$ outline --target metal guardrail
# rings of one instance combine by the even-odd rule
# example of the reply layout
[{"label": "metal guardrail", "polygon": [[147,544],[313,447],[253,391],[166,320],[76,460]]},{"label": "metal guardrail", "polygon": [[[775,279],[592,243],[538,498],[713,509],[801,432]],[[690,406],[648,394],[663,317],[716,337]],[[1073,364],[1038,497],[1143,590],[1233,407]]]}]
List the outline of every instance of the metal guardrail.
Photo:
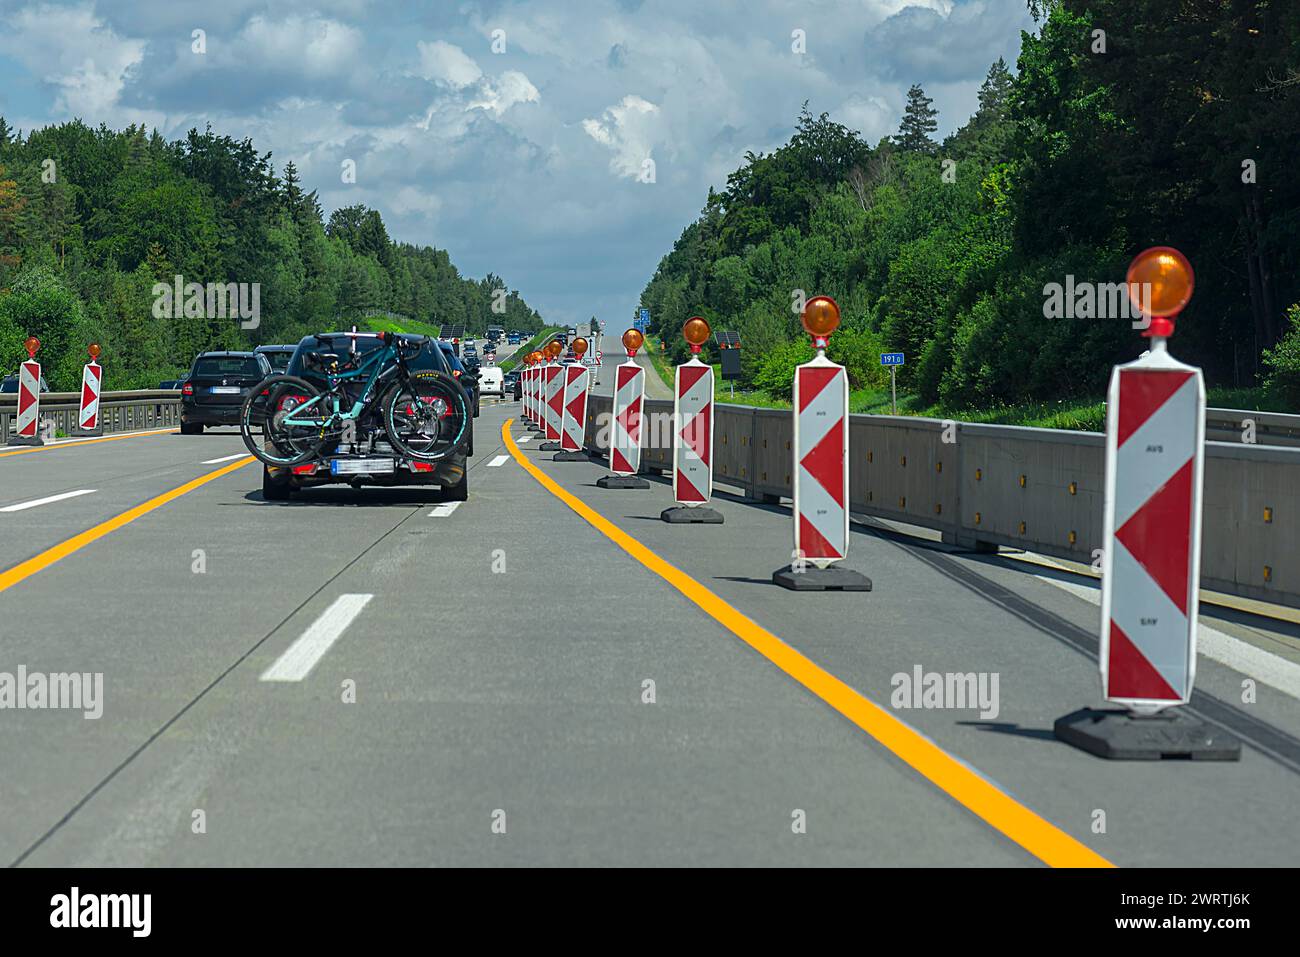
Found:
[{"label": "metal guardrail", "polygon": [[[180,392],[176,390],[136,390],[102,393],[100,401],[101,418],[104,434],[159,428],[174,428],[180,425]],[[52,421],[56,434],[72,435],[78,421],[80,393],[46,393],[41,396],[40,417]],[[6,444],[15,432],[17,394],[0,395],[0,445]]]},{"label": "metal guardrail", "polygon": [[[937,530],[945,542],[978,550],[1008,546],[1091,564],[1102,545],[1105,437],[1098,433],[958,422],[946,430],[944,421],[910,416],[851,415],[850,420],[850,507],[853,512]],[[1202,585],[1207,589],[1300,608],[1300,416],[1227,410],[1207,410],[1207,439],[1231,435],[1232,441],[1206,441],[1203,513]],[[717,403],[715,407],[714,482],[769,502],[792,495],[792,412]],[[646,400],[642,469],[663,473],[672,470],[671,401]],[[612,406],[610,396],[591,396],[585,440],[590,451],[607,456],[608,435],[600,430]],[[1245,419],[1255,420],[1255,444],[1241,441]]]}]

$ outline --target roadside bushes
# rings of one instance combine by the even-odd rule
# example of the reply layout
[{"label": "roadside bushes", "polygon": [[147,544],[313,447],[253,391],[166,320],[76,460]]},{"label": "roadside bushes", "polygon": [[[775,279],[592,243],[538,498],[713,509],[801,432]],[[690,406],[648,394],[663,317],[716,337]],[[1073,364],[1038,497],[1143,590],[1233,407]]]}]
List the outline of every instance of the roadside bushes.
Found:
[{"label": "roadside bushes", "polygon": [[1275,397],[1286,404],[1292,412],[1300,411],[1300,304],[1294,304],[1287,310],[1288,324],[1287,330],[1274,348],[1263,352],[1262,360],[1269,370],[1264,381],[1265,389]]}]

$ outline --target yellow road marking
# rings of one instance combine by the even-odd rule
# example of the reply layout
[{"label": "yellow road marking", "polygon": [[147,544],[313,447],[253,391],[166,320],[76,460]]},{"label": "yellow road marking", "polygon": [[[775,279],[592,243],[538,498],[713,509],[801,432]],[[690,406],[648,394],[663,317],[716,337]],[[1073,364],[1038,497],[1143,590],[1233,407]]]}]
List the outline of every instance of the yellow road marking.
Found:
[{"label": "yellow road marking", "polygon": [[164,505],[225,475],[254,461],[252,455],[244,459],[199,477],[183,485],[162,494],[54,546],[28,560],[0,573],[0,593],[109,534]]},{"label": "yellow road marking", "polygon": [[545,488],[648,569],[661,577],[698,607],[789,675],[962,805],[1037,858],[1054,867],[1114,867],[1112,863],[996,787],[984,777],[747,617],[699,582],[682,572],[556,483],[523,455],[509,432],[513,418],[502,426],[502,439],[514,458]]},{"label": "yellow road marking", "polygon": [[28,447],[10,451],[0,452],[0,458],[37,452],[82,446],[137,437],[176,433],[178,429],[165,429],[106,436],[81,440],[55,443],[50,445]]}]

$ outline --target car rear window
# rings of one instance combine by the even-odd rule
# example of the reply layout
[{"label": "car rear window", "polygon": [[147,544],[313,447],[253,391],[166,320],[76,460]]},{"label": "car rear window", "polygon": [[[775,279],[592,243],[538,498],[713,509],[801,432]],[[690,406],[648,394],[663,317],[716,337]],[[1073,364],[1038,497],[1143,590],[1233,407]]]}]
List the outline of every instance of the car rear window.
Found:
[{"label": "car rear window", "polygon": [[267,351],[262,353],[272,367],[273,371],[282,372],[286,370],[289,364],[293,354],[291,350],[282,350],[273,352]]},{"label": "car rear window", "polygon": [[193,375],[202,376],[258,376],[262,375],[262,369],[255,357],[228,357],[206,356],[197,358]]}]

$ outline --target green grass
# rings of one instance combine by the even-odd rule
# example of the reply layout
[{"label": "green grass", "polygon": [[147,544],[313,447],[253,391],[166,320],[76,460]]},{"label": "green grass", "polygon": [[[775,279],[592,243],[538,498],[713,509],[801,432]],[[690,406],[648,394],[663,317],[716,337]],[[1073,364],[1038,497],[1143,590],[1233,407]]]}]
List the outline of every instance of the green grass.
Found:
[{"label": "green grass", "polygon": [[661,340],[657,337],[647,337],[644,348],[652,367],[671,390],[675,387],[675,370],[662,348]]},{"label": "green grass", "polygon": [[560,327],[547,326],[525,343],[518,347],[511,357],[499,363],[503,373],[508,372],[517,366],[521,359],[553,334],[560,331]]},{"label": "green grass", "polygon": [[387,332],[411,335],[421,335],[438,338],[439,329],[429,324],[414,320],[399,323],[385,317],[370,317],[357,322],[358,328],[373,332]]}]

